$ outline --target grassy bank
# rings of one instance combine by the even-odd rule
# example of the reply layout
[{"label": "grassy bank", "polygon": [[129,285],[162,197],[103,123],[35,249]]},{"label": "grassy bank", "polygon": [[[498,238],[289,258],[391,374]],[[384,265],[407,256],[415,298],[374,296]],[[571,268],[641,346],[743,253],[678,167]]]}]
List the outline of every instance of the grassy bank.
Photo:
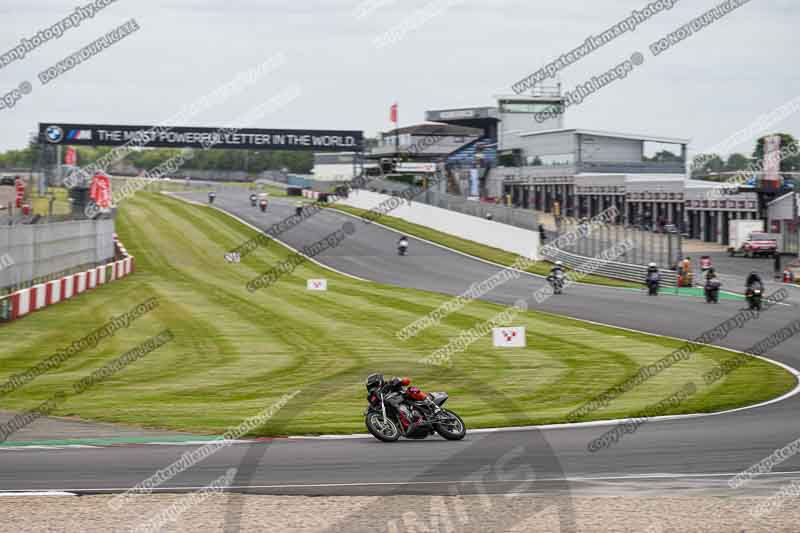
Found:
[{"label": "grassy bank", "polygon": [[[139,193],[123,203],[116,230],[130,252],[136,256],[136,274],[0,328],[0,377],[9,379],[150,297],[157,297],[161,305],[95,347],[85,350],[2,398],[4,409],[30,409],[168,327],[175,339],[78,395],[69,395],[52,414],[198,432],[220,432],[267,408],[288,392],[302,392],[256,433],[260,435],[282,434],[363,432],[364,378],[371,372],[411,376],[422,389],[449,391],[453,409],[462,414],[470,428],[563,421],[570,410],[680,346],[674,341],[535,312],[522,313],[513,322],[529,329],[528,348],[495,350],[486,336],[453,357],[453,368],[443,369],[417,363],[464,330],[501,312],[504,307],[476,300],[410,340],[400,341],[394,333],[448,300],[447,296],[357,281],[306,263],[269,288],[251,294],[244,288],[247,281],[287,257],[287,250],[279,245],[258,248],[239,264],[224,263],[223,254],[256,233],[218,211],[155,194]],[[736,407],[774,397],[794,387],[794,377],[778,367],[756,360],[707,389],[700,376],[731,353],[705,347],[688,360],[666,371],[591,415],[602,419],[627,415],[672,394],[690,379],[698,383],[698,394],[668,412],[673,413]],[[329,279],[329,292],[306,292],[305,281],[315,276]]]}]

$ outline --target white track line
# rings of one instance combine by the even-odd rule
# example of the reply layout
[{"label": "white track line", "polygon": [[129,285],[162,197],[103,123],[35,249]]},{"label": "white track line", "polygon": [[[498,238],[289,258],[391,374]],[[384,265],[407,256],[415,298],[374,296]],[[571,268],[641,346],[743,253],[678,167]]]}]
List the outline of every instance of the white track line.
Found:
[{"label": "white track line", "polygon": [[78,496],[77,494],[69,492],[63,491],[20,491],[10,492],[0,491],[0,497],[39,497],[46,496],[44,497],[57,496]]},{"label": "white track line", "polygon": [[[383,486],[394,487],[426,485],[448,485],[452,484],[469,485],[496,485],[512,483],[541,483],[619,481],[728,478],[736,475],[740,472],[713,472],[711,473],[663,473],[641,474],[616,474],[592,476],[568,476],[561,478],[543,478],[499,480],[472,480],[466,479],[430,481],[366,482],[338,483],[297,484],[251,485],[235,485],[225,487],[225,491],[256,489],[293,489],[316,488],[377,487]],[[130,491],[129,487],[123,488],[79,488],[59,489],[51,491],[42,491],[42,494],[69,495],[73,492],[107,492],[112,493]],[[204,486],[176,486],[172,487],[152,487],[152,493],[161,492],[192,491],[201,490]],[[800,476],[800,471],[786,471],[784,472],[768,472],[760,475],[773,477],[788,476]],[[0,496],[8,495],[24,495],[28,494],[21,491],[12,491],[6,492],[0,491]]]}]

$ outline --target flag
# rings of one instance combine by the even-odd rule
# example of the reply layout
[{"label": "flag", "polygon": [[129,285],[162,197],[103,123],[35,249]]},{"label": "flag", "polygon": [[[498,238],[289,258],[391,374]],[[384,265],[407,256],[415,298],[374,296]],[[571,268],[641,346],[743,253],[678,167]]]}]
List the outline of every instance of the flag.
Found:
[{"label": "flag", "polygon": [[111,185],[109,177],[103,173],[97,172],[93,178],[90,187],[90,196],[101,209],[108,209],[111,205]]},{"label": "flag", "polygon": [[75,148],[69,146],[66,151],[65,156],[64,164],[66,165],[75,166],[77,163],[77,154]]},{"label": "flag", "polygon": [[391,122],[397,124],[398,120],[398,105],[399,104],[395,103],[391,106],[390,111],[390,118]]}]

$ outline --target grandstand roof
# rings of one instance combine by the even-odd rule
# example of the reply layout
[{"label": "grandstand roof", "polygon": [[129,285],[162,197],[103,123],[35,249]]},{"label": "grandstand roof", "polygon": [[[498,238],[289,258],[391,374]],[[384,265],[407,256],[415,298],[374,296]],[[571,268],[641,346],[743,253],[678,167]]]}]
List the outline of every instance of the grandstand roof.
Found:
[{"label": "grandstand roof", "polygon": [[569,128],[557,129],[538,131],[525,132],[518,135],[521,137],[527,137],[559,133],[566,133],[571,132],[576,134],[591,135],[603,137],[638,140],[649,142],[654,142],[668,144],[689,144],[692,139],[655,136],[643,134],[634,134],[597,130]]},{"label": "grandstand roof", "polygon": [[479,136],[483,135],[483,130],[480,129],[443,123],[431,122],[421,123],[421,124],[404,127],[388,131],[383,134],[388,135],[403,134],[420,135],[461,136],[471,136],[469,135]]}]

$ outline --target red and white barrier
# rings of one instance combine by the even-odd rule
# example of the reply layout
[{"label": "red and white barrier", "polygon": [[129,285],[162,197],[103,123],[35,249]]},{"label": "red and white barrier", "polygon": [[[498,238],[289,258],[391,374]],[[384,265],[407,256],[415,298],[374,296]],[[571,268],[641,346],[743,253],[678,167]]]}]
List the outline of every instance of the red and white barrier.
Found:
[{"label": "red and white barrier", "polygon": [[61,280],[55,280],[46,283],[46,305],[51,305],[60,302],[62,298],[62,294],[61,287],[62,285]]},{"label": "red and white barrier", "polygon": [[65,300],[71,298],[75,294],[74,285],[74,276],[69,276],[62,278],[62,285],[61,289],[62,299]]},{"label": "red and white barrier", "polygon": [[19,318],[28,314],[31,310],[30,289],[23,289],[11,295],[11,306],[12,304],[11,317],[12,320]]},{"label": "red and white barrier", "polygon": [[128,255],[121,243],[114,241],[120,250],[124,254],[125,258],[89,270],[67,276],[12,293],[9,297],[11,305],[10,319],[14,320],[35,311],[60,302],[109,282],[126,277],[135,271],[135,260],[133,256]]},{"label": "red and white barrier", "polygon": [[31,297],[33,304],[33,309],[37,310],[41,309],[46,306],[46,284],[39,284],[31,288]]},{"label": "red and white barrier", "polygon": [[81,272],[74,275],[75,281],[75,285],[76,289],[75,290],[76,294],[83,293],[87,288],[87,272]]}]

